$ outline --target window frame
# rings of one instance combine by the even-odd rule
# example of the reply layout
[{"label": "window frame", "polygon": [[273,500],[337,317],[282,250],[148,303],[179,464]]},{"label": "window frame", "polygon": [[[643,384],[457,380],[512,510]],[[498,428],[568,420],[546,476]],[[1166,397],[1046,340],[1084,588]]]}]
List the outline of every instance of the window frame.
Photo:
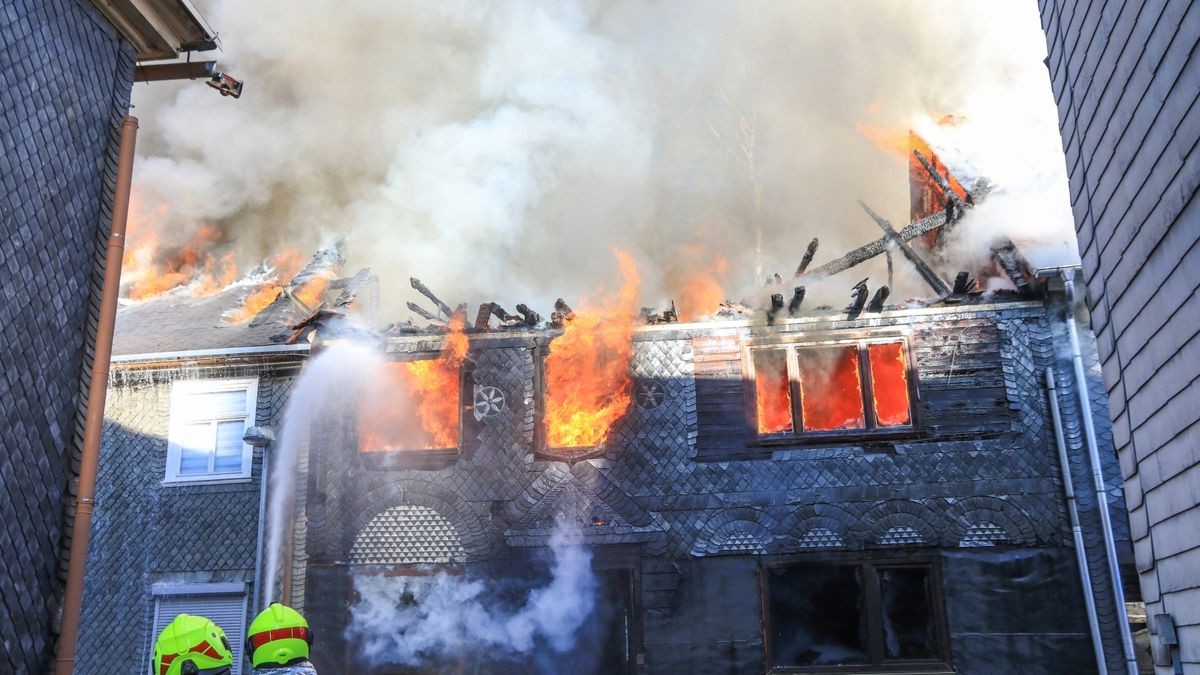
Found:
[{"label": "window frame", "polygon": [[[254,448],[243,440],[240,471],[221,473],[180,474],[181,448],[178,442],[184,424],[207,421],[214,422],[242,420],[242,433],[256,424],[257,395],[259,379],[255,377],[177,381],[172,384],[167,438],[168,442],[164,484],[207,484],[231,482],[244,482],[252,479]],[[246,391],[246,406],[244,414],[209,417],[193,416],[187,412],[188,398],[193,395],[225,392]],[[210,467],[215,463],[215,452],[210,458]]]},{"label": "window frame", "polygon": [[[745,377],[745,400],[747,420],[753,433],[752,444],[763,446],[809,443],[813,444],[844,442],[849,439],[880,440],[911,438],[921,434],[920,402],[917,370],[913,356],[913,339],[910,331],[884,332],[844,332],[788,336],[753,337],[745,341],[742,348]],[[807,431],[803,429],[803,411],[798,354],[801,349],[851,347],[857,348],[860,393],[862,397],[864,428]],[[870,364],[869,345],[900,343],[905,357],[905,369],[909,408],[909,424],[879,427],[874,404],[874,384]],[[756,354],[771,351],[784,351],[787,370],[792,418],[792,431],[763,433],[758,432]]]},{"label": "window frame", "polygon": [[[473,399],[469,398],[466,392],[474,383],[472,362],[469,355],[459,368],[458,415],[457,425],[458,441],[454,447],[432,448],[403,448],[364,450],[356,430],[355,442],[358,449],[356,454],[365,465],[374,469],[414,469],[437,470],[453,464],[462,452],[466,440],[468,414],[473,412]],[[441,352],[437,350],[424,350],[420,351],[387,353],[386,365],[424,361],[437,359]]]},{"label": "window frame", "polygon": [[[768,673],[860,673],[866,672],[923,673],[954,673],[944,589],[940,566],[941,560],[937,552],[921,551],[876,552],[829,552],[819,555],[797,555],[769,556],[762,559],[759,566],[760,592],[763,622],[764,664]],[[773,663],[772,620],[769,585],[769,573],[773,568],[832,567],[854,567],[862,570],[864,609],[868,633],[865,646],[870,661],[865,664],[800,666]],[[882,601],[879,577],[879,570],[904,568],[928,570],[930,591],[929,606],[933,635],[933,647],[938,657],[931,659],[888,659],[884,651],[886,638],[883,632]]]}]

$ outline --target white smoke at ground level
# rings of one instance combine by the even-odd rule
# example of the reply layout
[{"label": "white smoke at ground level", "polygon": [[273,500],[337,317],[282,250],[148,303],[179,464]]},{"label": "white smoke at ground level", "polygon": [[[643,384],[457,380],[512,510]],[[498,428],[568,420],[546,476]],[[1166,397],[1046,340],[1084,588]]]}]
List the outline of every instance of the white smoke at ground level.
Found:
[{"label": "white smoke at ground level", "polygon": [[489,603],[484,599],[488,586],[485,581],[442,573],[430,576],[356,576],[354,583],[360,599],[351,608],[352,619],[345,636],[357,645],[365,659],[373,664],[414,664],[440,657],[486,652],[490,654],[525,655],[543,642],[559,653],[567,651],[575,644],[576,634],[595,609],[597,581],[592,570],[590,553],[583,547],[578,527],[559,519],[549,539],[553,558],[550,583],[533,591],[522,606],[512,611]]}]

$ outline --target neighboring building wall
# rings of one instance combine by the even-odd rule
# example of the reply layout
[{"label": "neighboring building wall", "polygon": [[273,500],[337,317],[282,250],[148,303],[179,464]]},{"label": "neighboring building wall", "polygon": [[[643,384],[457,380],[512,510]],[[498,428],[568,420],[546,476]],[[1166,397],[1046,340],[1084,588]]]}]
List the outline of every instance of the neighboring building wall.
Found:
[{"label": "neighboring building wall", "polygon": [[[114,370],[108,399],[83,600],[77,662],[79,673],[138,673],[147,666],[154,638],[151,628],[155,604],[152,586],[163,584],[241,582],[252,593],[261,479],[261,450],[255,450],[251,479],[221,484],[164,484],[172,381],[259,376],[255,417],[257,425],[281,429],[283,409],[297,364],[288,366],[272,369],[251,367],[197,368],[188,366],[138,372]],[[244,636],[230,636],[230,641],[240,641]]]},{"label": "neighboring building wall", "polygon": [[1040,0],[1049,53],[1048,64],[1058,108],[1089,304],[1098,341],[1128,503],[1137,569],[1148,614],[1171,613],[1177,626],[1183,663],[1200,673],[1200,424],[1200,313],[1193,307],[1200,284],[1200,202],[1195,197],[1200,180],[1200,105],[1197,101],[1200,90],[1200,4],[1185,1],[1149,2]]},{"label": "neighboring building wall", "polygon": [[[760,563],[782,556],[817,556],[907,550],[941,559],[951,656],[959,672],[1095,673],[1041,373],[1053,366],[1063,387],[1071,386],[1071,364],[1056,347],[1061,329],[1060,305],[1025,304],[898,312],[855,322],[826,317],[784,322],[776,328],[720,326],[647,329],[636,334],[633,368],[638,402],[613,431],[604,456],[569,464],[536,457],[537,355],[544,352],[547,333],[473,338],[471,356],[474,399],[502,402],[465,413],[461,455],[437,466],[403,468],[415,453],[361,454],[345,439],[313,446],[295,539],[293,602],[304,605],[312,620],[340,634],[355,568],[352,551],[358,536],[377,515],[400,504],[432,509],[455,527],[469,570],[498,571],[544,547],[556,515],[578,522],[598,561],[626,560],[638,578],[639,672],[751,672],[764,665],[763,610],[759,600]],[[801,333],[882,328],[911,329],[925,435],[886,442],[739,448],[715,443],[731,431],[711,426],[717,396],[742,397],[740,340]],[[1091,469],[1073,465],[1110,672],[1122,672],[1115,603],[1107,585],[1095,500],[1084,497]],[[348,643],[316,654],[322,672],[363,672]],[[1001,526],[1007,545],[972,549],[966,532],[986,523]],[[1066,390],[1061,401],[1072,453],[1080,458],[1079,411]],[[438,340],[395,339],[390,347],[398,353],[436,351]],[[328,440],[347,419],[320,420]],[[888,541],[893,527],[907,530],[913,539]],[[1117,466],[1109,445],[1105,470],[1111,477]],[[732,348],[727,360],[713,340]]]},{"label": "neighboring building wall", "polygon": [[7,0],[0,8],[0,233],[0,330],[4,337],[0,391],[0,603],[0,672],[30,673],[47,671],[52,660],[55,624],[60,601],[59,563],[82,392],[86,388],[105,238],[108,231],[120,122],[128,108],[134,62],[131,48],[86,0]]}]

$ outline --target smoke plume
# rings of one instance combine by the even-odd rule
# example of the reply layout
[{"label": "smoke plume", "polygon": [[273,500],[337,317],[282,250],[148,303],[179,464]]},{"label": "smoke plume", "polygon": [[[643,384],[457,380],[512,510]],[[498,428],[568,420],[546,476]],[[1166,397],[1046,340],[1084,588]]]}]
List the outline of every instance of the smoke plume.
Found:
[{"label": "smoke plume", "polygon": [[[248,83],[241,100],[224,99],[197,83],[139,85],[134,96],[144,129],[135,182],[164,235],[186,241],[202,226],[218,227],[245,267],[289,245],[312,249],[327,233],[345,236],[350,267],[370,266],[381,276],[385,317],[401,319],[406,277],[416,274],[452,301],[528,302],[545,315],[555,296],[579,297],[615,273],[607,252],[614,246],[630,250],[645,273],[642,302],[659,303],[679,294],[680,261],[695,254],[727,269],[726,294],[734,299],[752,291],[767,273],[792,271],[810,238],[822,238],[816,265],[880,235],[854,201],[860,197],[898,226],[908,219],[906,166],[858,132],[858,124],[923,132],[935,146],[957,148],[973,167],[1020,200],[1027,181],[1048,187],[1049,209],[1039,195],[1019,212],[1038,212],[1038,227],[1071,236],[1063,163],[1035,4],[948,0],[832,2],[568,0],[558,2],[445,0],[397,3],[390,0],[212,0],[199,6],[222,36],[221,68]],[[852,273],[882,280],[881,260]],[[949,112],[957,116],[955,126],[936,124]],[[898,292],[924,293],[918,281]]]},{"label": "smoke plume", "polygon": [[511,611],[483,600],[488,587],[483,581],[442,573],[430,576],[357,576],[354,583],[360,600],[351,607],[352,619],[345,636],[358,646],[366,660],[373,664],[414,664],[437,657],[487,653],[491,658],[529,654],[538,644],[546,644],[556,652],[566,652],[575,644],[576,634],[595,608],[597,582],[591,568],[591,556],[582,545],[578,527],[559,519],[550,537],[552,578],[546,586],[534,590],[521,607]]}]

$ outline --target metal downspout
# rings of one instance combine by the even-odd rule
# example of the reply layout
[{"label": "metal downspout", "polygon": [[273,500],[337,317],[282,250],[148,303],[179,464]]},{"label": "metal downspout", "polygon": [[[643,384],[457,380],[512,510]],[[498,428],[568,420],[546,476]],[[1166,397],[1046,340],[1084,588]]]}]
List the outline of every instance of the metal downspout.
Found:
[{"label": "metal downspout", "polygon": [[1069,462],[1057,398],[1057,390],[1052,367],[1045,370],[1045,383],[1048,393],[1065,494],[1073,536],[1074,543],[1096,663],[1100,673],[1109,673],[1104,652],[1096,609],[1091,576],[1088,565],[1069,466]]},{"label": "metal downspout", "polygon": [[261,467],[259,512],[258,517],[253,588],[255,597],[252,606],[253,616],[257,616],[265,607],[269,597],[268,593],[264,592],[261,587],[263,558],[266,509],[266,498],[269,473],[269,446],[265,445],[261,447],[262,458]]},{"label": "metal downspout", "polygon": [[1097,506],[1100,513],[1107,560],[1111,575],[1114,600],[1127,670],[1130,675],[1138,675],[1138,670],[1124,597],[1124,593],[1108,501],[1101,465],[1081,351],[1074,314],[1076,300],[1073,269],[1062,269],[1060,274],[1064,284],[1067,304],[1066,311],[1067,330],[1070,342],[1075,378],[1075,389],[1078,396],[1097,500]]},{"label": "metal downspout", "polygon": [[61,630],[58,643],[55,672],[59,675],[68,675],[72,672],[79,624],[85,569],[88,550],[101,436],[103,427],[108,378],[129,203],[138,120],[134,117],[125,115],[121,131],[110,230],[90,381],[83,442],[66,585],[63,602]]}]

